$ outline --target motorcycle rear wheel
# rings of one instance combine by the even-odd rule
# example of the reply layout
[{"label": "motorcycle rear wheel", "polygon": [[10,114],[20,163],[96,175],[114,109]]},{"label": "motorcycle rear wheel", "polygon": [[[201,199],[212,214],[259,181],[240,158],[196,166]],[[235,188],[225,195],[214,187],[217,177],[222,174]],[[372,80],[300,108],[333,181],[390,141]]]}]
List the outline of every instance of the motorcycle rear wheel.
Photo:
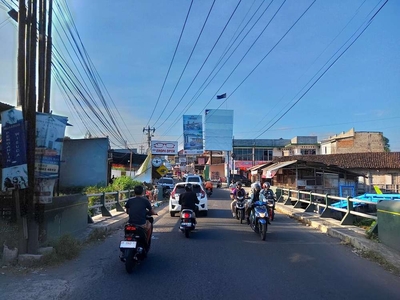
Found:
[{"label": "motorcycle rear wheel", "polygon": [[190,237],[190,229],[186,228],[184,231],[185,237],[188,238]]},{"label": "motorcycle rear wheel", "polygon": [[260,232],[261,240],[265,241],[266,237],[267,228],[267,224],[260,224]]},{"label": "motorcycle rear wheel", "polygon": [[125,264],[125,268],[128,274],[130,274],[134,271],[133,270],[135,263],[134,258],[134,254],[133,250],[129,249],[128,251],[127,249],[125,260],[126,258]]}]

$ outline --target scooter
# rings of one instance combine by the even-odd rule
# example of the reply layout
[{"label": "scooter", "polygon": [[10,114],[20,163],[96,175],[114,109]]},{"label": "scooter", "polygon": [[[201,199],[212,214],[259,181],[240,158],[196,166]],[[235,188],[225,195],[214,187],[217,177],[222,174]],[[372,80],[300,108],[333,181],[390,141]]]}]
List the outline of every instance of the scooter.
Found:
[{"label": "scooter", "polygon": [[[133,224],[127,223],[124,228],[124,240],[120,241],[120,260],[125,263],[125,268],[127,273],[131,274],[135,266],[145,259],[150,249],[151,241],[151,237],[147,243],[147,235],[145,231],[142,227]],[[151,236],[153,231],[153,224],[154,220],[152,216],[147,216],[147,218],[151,224]]]},{"label": "scooter", "polygon": [[267,228],[268,224],[268,211],[266,206],[266,202],[261,201],[257,201],[252,204],[252,206],[253,206],[249,217],[250,225],[253,231],[259,234],[262,240],[266,239]]},{"label": "scooter", "polygon": [[190,232],[194,230],[197,224],[194,211],[190,209],[183,209],[181,212],[180,222],[179,229],[184,233],[186,238],[189,238],[190,236]]},{"label": "scooter", "polygon": [[273,198],[265,198],[264,194],[263,196],[262,194],[262,201],[266,204],[268,212],[269,220],[272,221],[274,220],[275,213],[274,211],[275,203],[275,199]]},{"label": "scooter", "polygon": [[242,224],[245,218],[245,197],[239,197],[239,196],[235,199],[237,200],[236,205],[236,217],[238,221],[239,219],[241,224]]}]

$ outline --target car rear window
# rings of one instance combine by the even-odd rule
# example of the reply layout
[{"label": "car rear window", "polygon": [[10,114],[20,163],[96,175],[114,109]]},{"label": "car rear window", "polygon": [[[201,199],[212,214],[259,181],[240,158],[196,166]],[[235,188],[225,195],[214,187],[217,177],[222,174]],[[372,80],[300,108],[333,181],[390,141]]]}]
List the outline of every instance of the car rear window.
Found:
[{"label": "car rear window", "polygon": [[160,184],[164,183],[171,184],[173,183],[173,180],[172,179],[162,178],[164,179],[159,179],[158,183],[162,183]]},{"label": "car rear window", "polygon": [[[183,185],[181,186],[177,186],[175,190],[176,193],[179,194],[184,193],[185,191],[185,186]],[[201,189],[200,186],[196,185],[194,185],[193,188],[193,192],[197,193],[201,193]]]},{"label": "car rear window", "polygon": [[187,182],[200,182],[200,178],[198,177],[188,177],[187,180]]}]

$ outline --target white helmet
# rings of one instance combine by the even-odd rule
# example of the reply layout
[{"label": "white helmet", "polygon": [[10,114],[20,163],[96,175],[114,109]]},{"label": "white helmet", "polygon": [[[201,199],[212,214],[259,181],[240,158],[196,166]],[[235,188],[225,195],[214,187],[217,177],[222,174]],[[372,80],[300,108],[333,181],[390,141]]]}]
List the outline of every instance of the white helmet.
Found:
[{"label": "white helmet", "polygon": [[269,182],[265,182],[263,185],[264,188],[269,188],[271,186]]}]

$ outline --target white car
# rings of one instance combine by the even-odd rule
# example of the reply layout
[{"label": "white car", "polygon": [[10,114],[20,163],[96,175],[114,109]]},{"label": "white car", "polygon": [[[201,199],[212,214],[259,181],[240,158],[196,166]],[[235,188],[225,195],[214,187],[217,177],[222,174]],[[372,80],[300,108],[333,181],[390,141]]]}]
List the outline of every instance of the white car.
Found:
[{"label": "white car", "polygon": [[[186,182],[181,182],[176,184],[170,195],[169,204],[169,210],[171,217],[174,217],[176,213],[180,213],[181,209],[181,205],[179,203],[179,195],[185,192],[185,188]],[[191,183],[194,191],[195,192],[200,203],[198,205],[198,212],[204,216],[207,216],[208,210],[208,199],[205,191],[201,183]]]},{"label": "white car", "polygon": [[185,182],[190,183],[198,183],[202,185],[204,188],[204,183],[202,177],[198,175],[187,175],[186,180],[185,178]]},{"label": "white car", "polygon": [[157,183],[157,186],[165,186],[172,190],[174,187],[175,183],[173,179],[174,178],[165,177],[163,177],[159,179]]}]

